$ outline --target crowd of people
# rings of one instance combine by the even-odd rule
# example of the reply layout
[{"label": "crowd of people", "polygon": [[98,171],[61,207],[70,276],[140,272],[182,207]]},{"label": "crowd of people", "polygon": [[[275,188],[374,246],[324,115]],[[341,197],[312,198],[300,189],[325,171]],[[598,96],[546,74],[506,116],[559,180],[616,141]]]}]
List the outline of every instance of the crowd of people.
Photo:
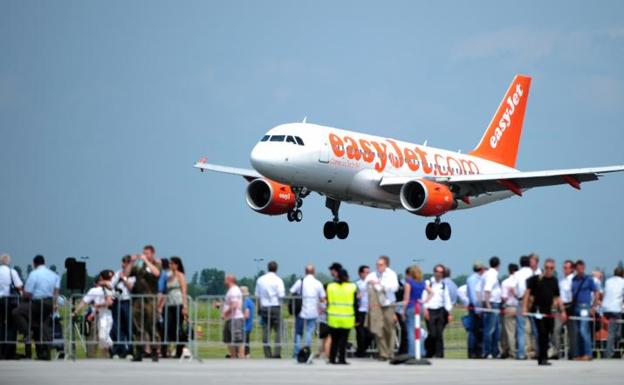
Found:
[{"label": "crowd of people", "polygon": [[[369,357],[393,363],[411,362],[421,357],[444,358],[444,331],[456,314],[462,314],[461,323],[467,331],[468,357],[474,359],[536,359],[540,365],[549,365],[548,359],[592,360],[595,324],[604,326],[606,358],[615,358],[620,343],[624,292],[624,271],[620,265],[605,283],[598,271],[588,276],[583,260],[563,262],[563,276],[557,279],[555,262],[550,258],[539,268],[539,256],[531,254],[509,264],[504,278],[499,257],[492,257],[487,267],[477,261],[465,285],[458,287],[451,277],[450,269],[438,263],[427,280],[418,265],[408,266],[401,275],[394,271],[387,256],[378,257],[373,268],[361,264],[355,278],[338,262],[328,267],[333,281],[325,284],[318,280],[314,265],[306,265],[302,276],[288,290],[279,275],[277,261],[267,263],[267,272],[257,279],[253,301],[248,287],[238,285],[234,274],[226,274],[224,284],[227,290],[223,299],[213,302],[223,321],[222,339],[232,359],[250,357],[250,338],[256,315],[260,326],[264,358],[282,358],[285,305],[295,319],[293,357],[301,363],[324,357],[329,364],[346,364],[350,330],[355,329],[356,344],[352,349],[354,357]],[[98,346],[105,357],[131,357],[136,362],[148,357],[155,361],[162,357],[189,357],[191,353],[187,346],[191,332],[185,271],[181,258],[156,259],[154,246],[146,245],[141,254],[123,256],[119,271],[102,270],[93,285],[73,308],[72,322],[90,322],[91,356],[96,356]],[[38,359],[49,359],[60,287],[60,277],[47,267],[43,255],[33,259],[33,269],[24,284],[10,264],[9,255],[0,257],[0,359],[15,359],[17,335],[22,334],[27,347],[34,341]],[[319,341],[317,352],[312,344],[316,333]],[[458,313],[456,305],[465,307],[465,311]]]}]

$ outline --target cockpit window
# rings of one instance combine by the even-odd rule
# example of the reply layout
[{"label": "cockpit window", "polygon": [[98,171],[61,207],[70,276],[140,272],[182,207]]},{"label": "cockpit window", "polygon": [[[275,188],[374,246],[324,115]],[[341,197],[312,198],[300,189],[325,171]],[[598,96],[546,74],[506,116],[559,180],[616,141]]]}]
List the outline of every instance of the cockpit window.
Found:
[{"label": "cockpit window", "polygon": [[290,136],[287,136],[286,141],[287,142],[291,143],[296,145],[297,144],[295,140],[292,136],[288,135]]},{"label": "cockpit window", "polygon": [[296,136],[295,138],[297,142],[297,144],[302,145],[300,146],[304,146],[304,142],[303,141],[300,137]]},{"label": "cockpit window", "polygon": [[271,142],[283,142],[285,138],[285,136],[283,135],[272,135],[270,139]]},{"label": "cockpit window", "polygon": [[265,142],[269,140],[270,136],[271,135],[265,135],[265,137],[264,135],[260,141],[262,142]]}]

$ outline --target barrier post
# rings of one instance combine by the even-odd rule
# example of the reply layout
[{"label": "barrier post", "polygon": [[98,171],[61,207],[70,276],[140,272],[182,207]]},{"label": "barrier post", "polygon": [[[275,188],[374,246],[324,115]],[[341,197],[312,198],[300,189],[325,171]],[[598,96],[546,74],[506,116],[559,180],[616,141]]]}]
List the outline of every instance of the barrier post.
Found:
[{"label": "barrier post", "polygon": [[410,359],[405,362],[406,365],[431,365],[430,361],[422,358],[421,343],[422,336],[421,333],[421,325],[420,310],[421,304],[418,300],[415,305],[415,357]]}]

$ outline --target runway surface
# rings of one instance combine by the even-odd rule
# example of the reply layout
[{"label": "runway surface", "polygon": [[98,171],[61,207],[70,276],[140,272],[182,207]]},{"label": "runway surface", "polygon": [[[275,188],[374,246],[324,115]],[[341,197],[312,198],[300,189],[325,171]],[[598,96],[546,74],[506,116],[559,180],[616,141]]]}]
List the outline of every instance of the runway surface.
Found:
[{"label": "runway surface", "polygon": [[173,360],[163,360],[157,363],[147,361],[140,363],[116,360],[92,360],[43,362],[35,361],[0,361],[0,384],[13,384],[78,385],[103,383],[118,385],[142,385],[249,384],[257,385],[270,384],[331,384],[346,385],[411,384],[421,381],[428,384],[515,384],[560,383],[568,385],[579,384],[584,385],[614,383],[615,379],[624,377],[624,360],[584,362],[555,361],[551,367],[538,367],[534,361],[434,360],[431,366],[392,366],[387,363],[367,360],[351,360],[350,366],[333,366],[319,360],[310,365],[298,364],[289,360],[239,360],[214,359],[200,362],[180,362]]}]

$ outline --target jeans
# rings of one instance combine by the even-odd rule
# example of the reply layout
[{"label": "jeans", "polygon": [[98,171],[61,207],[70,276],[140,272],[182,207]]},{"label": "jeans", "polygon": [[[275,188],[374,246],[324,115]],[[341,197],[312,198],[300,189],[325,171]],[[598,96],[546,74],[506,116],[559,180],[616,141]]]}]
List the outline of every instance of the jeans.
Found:
[{"label": "jeans", "polygon": [[516,315],[516,330],[517,352],[517,359],[526,359],[525,342],[525,327],[526,317],[523,316],[523,304],[518,304]]},{"label": "jeans", "polygon": [[617,343],[620,337],[620,332],[621,326],[618,322],[621,318],[621,313],[605,313],[605,315],[608,319],[609,322],[608,327],[607,353],[607,358],[613,358],[615,349],[617,347]]},{"label": "jeans", "polygon": [[470,322],[470,329],[468,332],[468,358],[476,358],[481,356],[483,335],[482,322],[481,314],[479,314],[473,309],[477,306],[471,304],[469,312]]},{"label": "jeans", "polygon": [[[411,357],[416,357],[415,325],[415,305],[411,305],[406,308],[405,326],[407,330],[408,356]],[[424,356],[424,341],[421,333],[420,343],[421,349],[421,355]],[[423,319],[422,315],[423,311],[421,306],[421,323]],[[422,322],[421,327],[422,329]]]},{"label": "jeans", "polygon": [[132,336],[132,317],[130,309],[130,300],[121,300],[115,302],[112,309],[113,317],[113,327],[111,333],[112,338],[114,342],[113,350],[113,354],[124,358],[126,355],[131,353],[130,337]]},{"label": "jeans", "polygon": [[[265,358],[281,358],[281,335],[282,331],[281,306],[270,306],[268,307],[260,307],[259,314],[261,319],[263,347]],[[272,349],[269,342],[271,331],[274,333],[274,344]]]},{"label": "jeans", "polygon": [[[592,344],[590,326],[591,324],[589,320],[577,320],[578,337],[578,356],[592,356]],[[583,317],[589,317],[589,312],[590,306],[586,304],[580,304],[577,306],[576,315],[582,318],[581,314],[587,312]]]},{"label": "jeans", "polygon": [[491,303],[491,308],[492,312],[483,312],[484,322],[483,351],[483,356],[486,357],[489,355],[496,357],[500,354],[499,348],[500,332],[500,325],[499,320],[501,303]]},{"label": "jeans", "polygon": [[301,343],[302,335],[304,338],[304,346],[311,347],[312,343],[312,338],[314,333],[316,329],[316,318],[306,319],[301,318],[297,316],[296,321],[295,334],[294,357],[297,357],[301,349]]}]

